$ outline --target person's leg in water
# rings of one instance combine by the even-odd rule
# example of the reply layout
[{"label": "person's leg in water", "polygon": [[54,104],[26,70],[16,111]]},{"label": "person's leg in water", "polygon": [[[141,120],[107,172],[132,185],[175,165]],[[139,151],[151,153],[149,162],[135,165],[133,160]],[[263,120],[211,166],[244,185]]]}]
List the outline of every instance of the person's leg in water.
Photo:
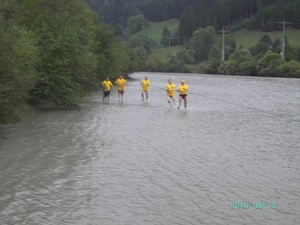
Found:
[{"label": "person's leg in water", "polygon": [[169,96],[167,96],[167,101],[170,105],[171,101],[171,97]]},{"label": "person's leg in water", "polygon": [[179,100],[178,109],[180,109],[181,104],[182,100],[182,96],[179,96]]},{"label": "person's leg in water", "polygon": [[109,100],[109,91],[104,91],[103,96],[103,101],[107,99]]},{"label": "person's leg in water", "polygon": [[185,96],[184,99],[184,105],[186,109],[187,106],[187,96]]},{"label": "person's leg in water", "polygon": [[118,90],[118,102],[120,100],[120,96],[122,101],[123,100],[123,96],[124,90]]},{"label": "person's leg in water", "polygon": [[171,106],[171,100],[172,100],[174,105],[176,106],[176,101],[174,97],[175,96],[167,96],[167,101]]},{"label": "person's leg in water", "polygon": [[167,101],[171,107],[171,102],[172,96],[167,96]]},{"label": "person's leg in water", "polygon": [[172,98],[174,105],[175,107],[176,105],[176,101],[174,96],[170,97]]}]

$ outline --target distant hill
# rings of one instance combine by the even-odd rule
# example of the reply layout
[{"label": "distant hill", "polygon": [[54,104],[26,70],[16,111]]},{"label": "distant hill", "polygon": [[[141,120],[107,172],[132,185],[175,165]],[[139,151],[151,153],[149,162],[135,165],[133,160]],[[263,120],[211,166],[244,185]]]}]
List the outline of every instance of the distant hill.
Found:
[{"label": "distant hill", "polygon": [[[237,45],[238,49],[241,44],[244,48],[248,48],[255,45],[263,35],[267,34],[272,40],[273,41],[277,38],[281,40],[282,40],[283,31],[279,31],[265,32],[260,31],[246,30],[241,30],[232,33]],[[285,34],[287,37],[290,44],[295,47],[298,46],[299,48],[300,44],[300,29],[286,29]]]},{"label": "distant hill", "polygon": [[158,46],[162,38],[162,32],[164,28],[166,28],[170,31],[172,35],[175,35],[176,32],[178,32],[179,19],[172,19],[162,22],[152,23],[148,28],[141,31],[136,34],[137,35],[143,35],[147,36],[157,42]]},{"label": "distant hill", "polygon": [[245,28],[254,30],[271,31],[280,29],[277,23],[285,20],[291,23],[295,29],[300,29],[300,0],[209,0],[92,0],[90,6],[98,15],[102,21],[112,26],[117,31],[115,35],[127,36],[121,32],[127,25],[128,20],[133,17],[139,15],[143,15],[145,19],[151,22],[161,22],[170,20],[172,18],[176,18],[180,20],[179,33],[181,40],[190,38],[192,34],[197,28],[199,24],[203,27],[210,26],[220,29],[224,26],[238,26],[248,20],[248,22]]},{"label": "distant hill", "polygon": [[[243,29],[232,33],[235,40],[238,48],[239,48],[242,44],[243,48],[248,48],[258,43],[260,38],[265,34],[269,35],[273,42],[277,38],[282,39],[282,31],[265,32],[254,30],[247,30]],[[167,28],[173,35],[178,31],[179,19],[171,19],[166,21],[158,23],[152,23],[148,28],[141,31],[135,35],[144,35],[149,37],[156,41],[158,46],[162,38],[162,34],[163,28]],[[287,28],[285,32],[289,42],[293,46],[300,46],[300,29],[291,29]]]}]

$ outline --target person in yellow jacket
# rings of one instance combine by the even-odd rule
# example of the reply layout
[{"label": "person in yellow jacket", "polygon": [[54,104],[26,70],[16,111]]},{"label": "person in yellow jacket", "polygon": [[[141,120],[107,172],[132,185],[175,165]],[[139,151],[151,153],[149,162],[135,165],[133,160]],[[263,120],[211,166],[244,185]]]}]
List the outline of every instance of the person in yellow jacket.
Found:
[{"label": "person in yellow jacket", "polygon": [[103,98],[103,102],[105,99],[106,97],[109,101],[110,92],[110,89],[113,88],[113,85],[107,76],[106,81],[105,79],[102,83],[102,85],[104,89]]},{"label": "person in yellow jacket", "polygon": [[177,92],[179,92],[179,102],[178,109],[180,109],[181,103],[183,99],[184,101],[184,105],[186,109],[187,103],[187,94],[188,86],[186,85],[184,80],[181,80],[181,85],[178,87]]},{"label": "person in yellow jacket", "polygon": [[127,82],[123,77],[122,75],[116,80],[115,84],[116,83],[118,87],[118,102],[121,96],[121,100],[123,100],[124,88],[124,87]]},{"label": "person in yellow jacket", "polygon": [[142,87],[141,95],[142,97],[143,102],[144,100],[144,92],[146,96],[146,101],[148,98],[148,88],[150,85],[150,81],[149,81],[147,76],[145,76],[144,81],[143,79],[140,83]]},{"label": "person in yellow jacket", "polygon": [[174,96],[175,96],[174,90],[176,87],[174,83],[173,84],[171,79],[169,79],[168,82],[168,84],[166,84],[165,89],[167,93],[167,101],[170,105],[171,101],[172,98],[174,105],[176,105],[176,101]]}]

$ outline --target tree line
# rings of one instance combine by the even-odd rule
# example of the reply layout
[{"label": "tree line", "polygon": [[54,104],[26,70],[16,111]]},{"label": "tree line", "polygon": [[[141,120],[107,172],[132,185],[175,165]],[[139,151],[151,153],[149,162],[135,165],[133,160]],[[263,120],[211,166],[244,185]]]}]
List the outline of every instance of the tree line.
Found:
[{"label": "tree line", "polygon": [[[96,0],[92,8],[108,23],[115,28],[115,34],[124,39],[134,48],[140,59],[139,65],[141,70],[163,72],[187,72],[229,74],[261,76],[274,76],[299,77],[300,48],[291,46],[287,37],[285,37],[286,49],[286,55],[283,61],[281,54],[283,40],[272,40],[268,37],[264,37],[254,46],[246,50],[241,46],[237,47],[233,38],[227,34],[225,38],[225,62],[221,61],[222,49],[222,43],[217,39],[216,31],[224,28],[230,31],[234,31],[243,28],[250,30],[259,29],[265,31],[281,30],[282,26],[277,22],[289,21],[294,28],[300,28],[300,0],[294,0],[184,0],[167,0],[163,1],[157,0],[130,0],[126,1],[116,0],[107,1],[103,0]],[[180,18],[178,32],[173,34],[165,27],[162,32],[162,39],[159,45],[146,37],[133,35],[139,31],[148,26],[151,21],[163,21],[171,18]],[[159,58],[149,54],[154,47],[161,46],[167,47],[170,45],[181,45],[181,50],[175,55],[169,53],[167,62],[161,62]],[[242,56],[239,60],[237,56]]]},{"label": "tree line", "polygon": [[264,31],[270,31],[280,29],[277,22],[285,20],[290,21],[294,28],[300,28],[300,0],[208,0],[162,0],[113,0],[109,1],[105,0],[95,0],[91,6],[106,23],[114,27],[117,35],[121,35],[126,26],[128,19],[133,16],[142,15],[148,20],[152,22],[161,22],[172,18],[176,18],[180,19],[179,32],[179,36],[182,42],[190,38],[195,30],[200,27],[204,28],[210,25],[220,30],[223,26],[230,27],[231,31],[241,22],[247,20],[251,20],[246,25],[246,29],[260,29]]},{"label": "tree line", "polygon": [[[285,46],[285,53],[283,58],[282,51],[282,41],[277,38],[273,40],[266,34],[260,38],[259,42],[247,49],[236,45],[234,38],[230,34],[224,35],[224,61],[222,61],[222,39],[218,38],[217,34],[214,27],[210,26],[204,28],[199,28],[193,32],[191,39],[185,44],[181,45],[181,49],[174,54],[169,53],[167,62],[162,62],[156,55],[149,55],[141,70],[153,72],[175,72],[188,73],[211,74],[238,75],[276,77],[281,77],[300,78],[300,47],[295,47],[291,46],[287,37],[284,38]],[[164,29],[163,33],[167,33]]]},{"label": "tree line", "polygon": [[[282,60],[280,54],[280,40],[269,40],[265,38],[249,49],[237,48],[234,41],[230,36],[226,34],[226,61],[220,62],[221,43],[216,39],[216,30],[225,24],[231,25],[232,29],[237,29],[242,26],[246,27],[271,29],[278,20],[290,15],[293,26],[299,26],[298,14],[299,6],[299,1],[287,0],[278,1],[274,0],[184,0],[94,0],[92,5],[89,0],[20,0],[16,1],[6,0],[0,0],[0,123],[8,123],[20,121],[33,111],[35,104],[43,103],[50,104],[61,109],[78,109],[78,99],[100,88],[102,79],[107,76],[113,79],[120,75],[139,70],[148,71],[188,72],[253,75],[266,76],[276,76],[299,77],[300,71],[299,67],[300,53],[299,48],[292,48],[286,38],[286,61]],[[182,50],[178,52],[176,56],[169,54],[167,63],[162,63],[159,59],[150,56],[151,50],[156,47],[157,43],[145,36],[136,36],[132,34],[149,25],[150,21],[162,21],[171,18],[180,18],[179,31],[176,38],[177,44],[182,44]],[[99,21],[98,17],[110,24],[113,30],[104,23]],[[163,34],[166,37],[171,33],[164,29]],[[165,37],[161,44],[167,45]],[[267,15],[274,15],[272,21]],[[98,16],[92,11],[90,7],[97,12]]]},{"label": "tree line", "polygon": [[16,1],[0,0],[0,123],[12,123],[20,121],[33,111],[35,103],[43,103],[50,104],[61,109],[73,109],[78,108],[78,99],[100,88],[102,79],[108,76],[112,78],[135,71],[138,67],[138,59],[132,48],[115,40],[114,35],[110,28],[99,20],[97,16],[89,7],[85,0],[54,0],[50,1],[44,0],[22,0]]}]

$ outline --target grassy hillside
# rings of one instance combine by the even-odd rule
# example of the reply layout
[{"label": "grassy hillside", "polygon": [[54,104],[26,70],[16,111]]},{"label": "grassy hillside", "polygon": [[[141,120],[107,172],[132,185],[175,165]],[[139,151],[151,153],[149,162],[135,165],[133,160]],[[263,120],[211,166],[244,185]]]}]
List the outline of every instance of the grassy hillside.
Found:
[{"label": "grassy hillside", "polygon": [[[236,42],[238,48],[241,44],[244,48],[248,48],[255,45],[259,40],[262,36],[266,34],[269,35],[273,42],[278,37],[281,41],[282,39],[282,31],[265,32],[257,31],[241,30],[233,33],[232,34]],[[292,46],[300,46],[300,30],[292,29],[288,29],[284,32],[287,37],[289,42]]]},{"label": "grassy hillside", "polygon": [[[282,31],[267,32],[257,31],[241,30],[233,33],[232,34],[234,37],[238,48],[241,44],[244,48],[248,48],[255,45],[263,35],[268,34],[272,40],[273,41],[277,38],[282,39]],[[171,32],[173,36],[178,30],[179,19],[172,19],[170,20],[159,23],[154,23],[148,28],[143,30],[136,34],[141,34],[145,35],[154,40],[159,44],[162,38],[162,32],[164,27],[168,28]],[[300,30],[293,29],[287,28],[285,33],[288,38],[289,42],[294,46],[300,46]],[[221,34],[218,35],[221,36]]]},{"label": "grassy hillside", "polygon": [[176,56],[177,52],[182,48],[179,46],[174,46],[170,48],[163,48],[153,49],[151,54],[156,56],[157,57],[163,62],[165,63],[167,61],[169,53],[170,53],[175,56]]},{"label": "grassy hillside", "polygon": [[[255,31],[244,30],[240,30],[233,33],[232,34],[236,42],[238,49],[241,45],[244,48],[248,48],[258,43],[260,38],[267,33],[273,41],[277,38],[282,39],[282,31],[267,32]],[[141,34],[149,37],[156,41],[158,46],[162,38],[162,32],[164,27],[168,28],[171,32],[173,36],[178,30],[179,19],[172,19],[170,20],[159,23],[154,23],[148,28],[141,31],[136,34]],[[171,49],[171,53],[175,55],[180,48],[179,46],[174,46],[170,48],[161,48],[152,50],[152,54],[158,56],[162,61],[166,61],[168,53]],[[285,33],[288,38],[288,40],[292,46],[300,46],[300,30],[292,29],[287,28]],[[217,38],[221,38],[221,34],[219,34]]]},{"label": "grassy hillside", "polygon": [[173,36],[178,30],[179,19],[172,19],[170,20],[159,23],[155,23],[151,24],[148,28],[141,31],[136,34],[139,35],[143,35],[147,36],[157,42],[158,46],[159,45],[162,39],[162,34],[163,28],[167,28],[171,33]]}]

